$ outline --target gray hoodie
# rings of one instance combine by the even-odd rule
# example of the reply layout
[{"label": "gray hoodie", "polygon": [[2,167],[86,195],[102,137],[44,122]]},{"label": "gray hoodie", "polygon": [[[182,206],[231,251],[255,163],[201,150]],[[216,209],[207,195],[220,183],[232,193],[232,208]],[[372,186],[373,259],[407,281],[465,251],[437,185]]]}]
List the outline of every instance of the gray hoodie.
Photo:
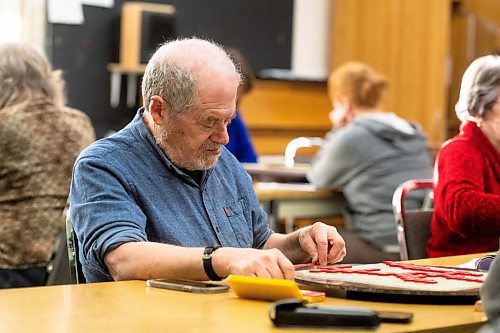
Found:
[{"label": "gray hoodie", "polygon": [[[381,248],[397,245],[396,230],[392,207],[392,196],[397,186],[408,179],[429,179],[432,175],[431,161],[426,138],[418,126],[413,125],[391,113],[377,113],[357,118],[352,124],[340,129],[334,129],[327,134],[324,142],[307,175],[308,181],[317,186],[342,190],[348,203],[346,215],[350,226],[359,233],[362,238]],[[416,207],[421,198],[413,198],[413,202],[407,203],[408,207]]]}]

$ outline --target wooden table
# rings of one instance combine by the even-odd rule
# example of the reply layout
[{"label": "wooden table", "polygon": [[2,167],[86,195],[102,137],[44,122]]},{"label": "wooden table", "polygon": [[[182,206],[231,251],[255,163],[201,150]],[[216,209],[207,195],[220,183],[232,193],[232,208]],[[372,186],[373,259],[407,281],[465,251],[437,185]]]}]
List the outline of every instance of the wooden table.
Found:
[{"label": "wooden table", "polygon": [[[129,281],[105,283],[0,290],[0,332],[5,333],[22,333],[26,332],[49,333],[69,332],[76,333],[102,333],[118,332],[122,333],[173,332],[219,333],[270,332],[308,332],[315,333],[333,330],[279,329],[274,327],[268,317],[269,302],[238,299],[230,292],[219,294],[193,294],[145,287],[145,281]],[[483,313],[474,311],[472,305],[423,305],[380,303],[329,298],[324,302],[320,304],[343,306],[366,306],[376,310],[386,310],[409,311],[414,313],[413,323],[407,324],[383,324],[374,332],[474,332],[486,321]],[[474,256],[463,256],[419,261],[414,262],[438,265],[455,265],[469,260]],[[353,330],[334,330],[334,332],[369,332]]]},{"label": "wooden table", "polygon": [[341,191],[333,191],[326,189],[317,188],[311,184],[293,183],[257,182],[254,185],[254,189],[260,202],[269,215],[269,223],[272,229],[277,231],[277,223],[280,218],[285,218],[285,233],[293,232],[294,226],[294,222],[296,218],[319,218],[327,216],[340,216],[346,204],[345,199]]},{"label": "wooden table", "polygon": [[282,163],[269,163],[263,162],[261,163],[242,163],[245,169],[252,177],[253,181],[258,182],[278,182],[285,183],[289,182],[300,183],[307,183],[306,174],[310,167],[309,163],[297,163],[292,167],[287,167]]},{"label": "wooden table", "polygon": [[309,163],[296,163],[291,167],[286,167],[283,161],[283,157],[277,157],[258,163],[245,163],[243,164],[247,172],[251,175],[254,182],[254,188],[258,198],[269,217],[269,223],[273,230],[277,230],[279,218],[285,218],[285,232],[290,234],[294,229],[294,223],[296,218],[311,218],[332,217],[341,216],[346,204],[345,199],[341,191],[333,191],[326,189],[317,188],[307,182],[306,174],[310,167]]}]

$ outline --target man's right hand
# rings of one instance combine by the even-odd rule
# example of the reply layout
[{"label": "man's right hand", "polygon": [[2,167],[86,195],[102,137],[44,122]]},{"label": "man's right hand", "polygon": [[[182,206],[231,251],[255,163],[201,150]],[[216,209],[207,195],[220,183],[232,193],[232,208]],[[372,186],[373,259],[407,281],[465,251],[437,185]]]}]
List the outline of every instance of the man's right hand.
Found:
[{"label": "man's right hand", "polygon": [[237,248],[223,247],[214,252],[212,257],[212,261],[215,272],[220,276],[225,277],[231,274],[250,276],[285,279],[293,279],[295,276],[295,270],[294,266],[286,256],[279,249],[270,249],[262,250],[250,248]]}]

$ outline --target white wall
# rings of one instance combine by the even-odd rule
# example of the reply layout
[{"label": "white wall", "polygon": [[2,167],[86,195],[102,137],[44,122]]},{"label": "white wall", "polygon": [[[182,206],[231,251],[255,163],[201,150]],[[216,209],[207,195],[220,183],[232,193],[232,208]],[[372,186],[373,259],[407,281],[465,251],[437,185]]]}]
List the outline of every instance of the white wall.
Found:
[{"label": "white wall", "polygon": [[45,4],[45,0],[0,0],[0,43],[15,41],[20,41],[29,43],[39,50],[44,52],[45,40],[45,29],[46,25]]}]

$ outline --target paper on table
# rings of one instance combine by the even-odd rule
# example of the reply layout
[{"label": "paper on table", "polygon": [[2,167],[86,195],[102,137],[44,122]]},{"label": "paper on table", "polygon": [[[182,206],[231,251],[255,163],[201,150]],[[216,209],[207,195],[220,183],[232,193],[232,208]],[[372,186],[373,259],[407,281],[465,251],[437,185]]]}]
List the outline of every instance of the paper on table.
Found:
[{"label": "paper on table", "polygon": [[308,191],[315,191],[319,189],[315,186],[311,184],[301,183],[289,183],[267,182],[259,182],[254,185],[255,188],[265,190],[263,189],[272,190],[285,190]]},{"label": "paper on table", "polygon": [[495,254],[490,254],[485,256],[474,258],[471,260],[467,262],[457,266],[458,267],[460,268],[477,269],[481,271],[488,271],[489,269],[490,264],[492,263],[496,256]]},{"label": "paper on table", "polygon": [[461,268],[474,269],[476,269],[476,263],[480,258],[480,257],[478,258],[474,258],[471,260],[465,263],[461,264],[455,267]]}]

